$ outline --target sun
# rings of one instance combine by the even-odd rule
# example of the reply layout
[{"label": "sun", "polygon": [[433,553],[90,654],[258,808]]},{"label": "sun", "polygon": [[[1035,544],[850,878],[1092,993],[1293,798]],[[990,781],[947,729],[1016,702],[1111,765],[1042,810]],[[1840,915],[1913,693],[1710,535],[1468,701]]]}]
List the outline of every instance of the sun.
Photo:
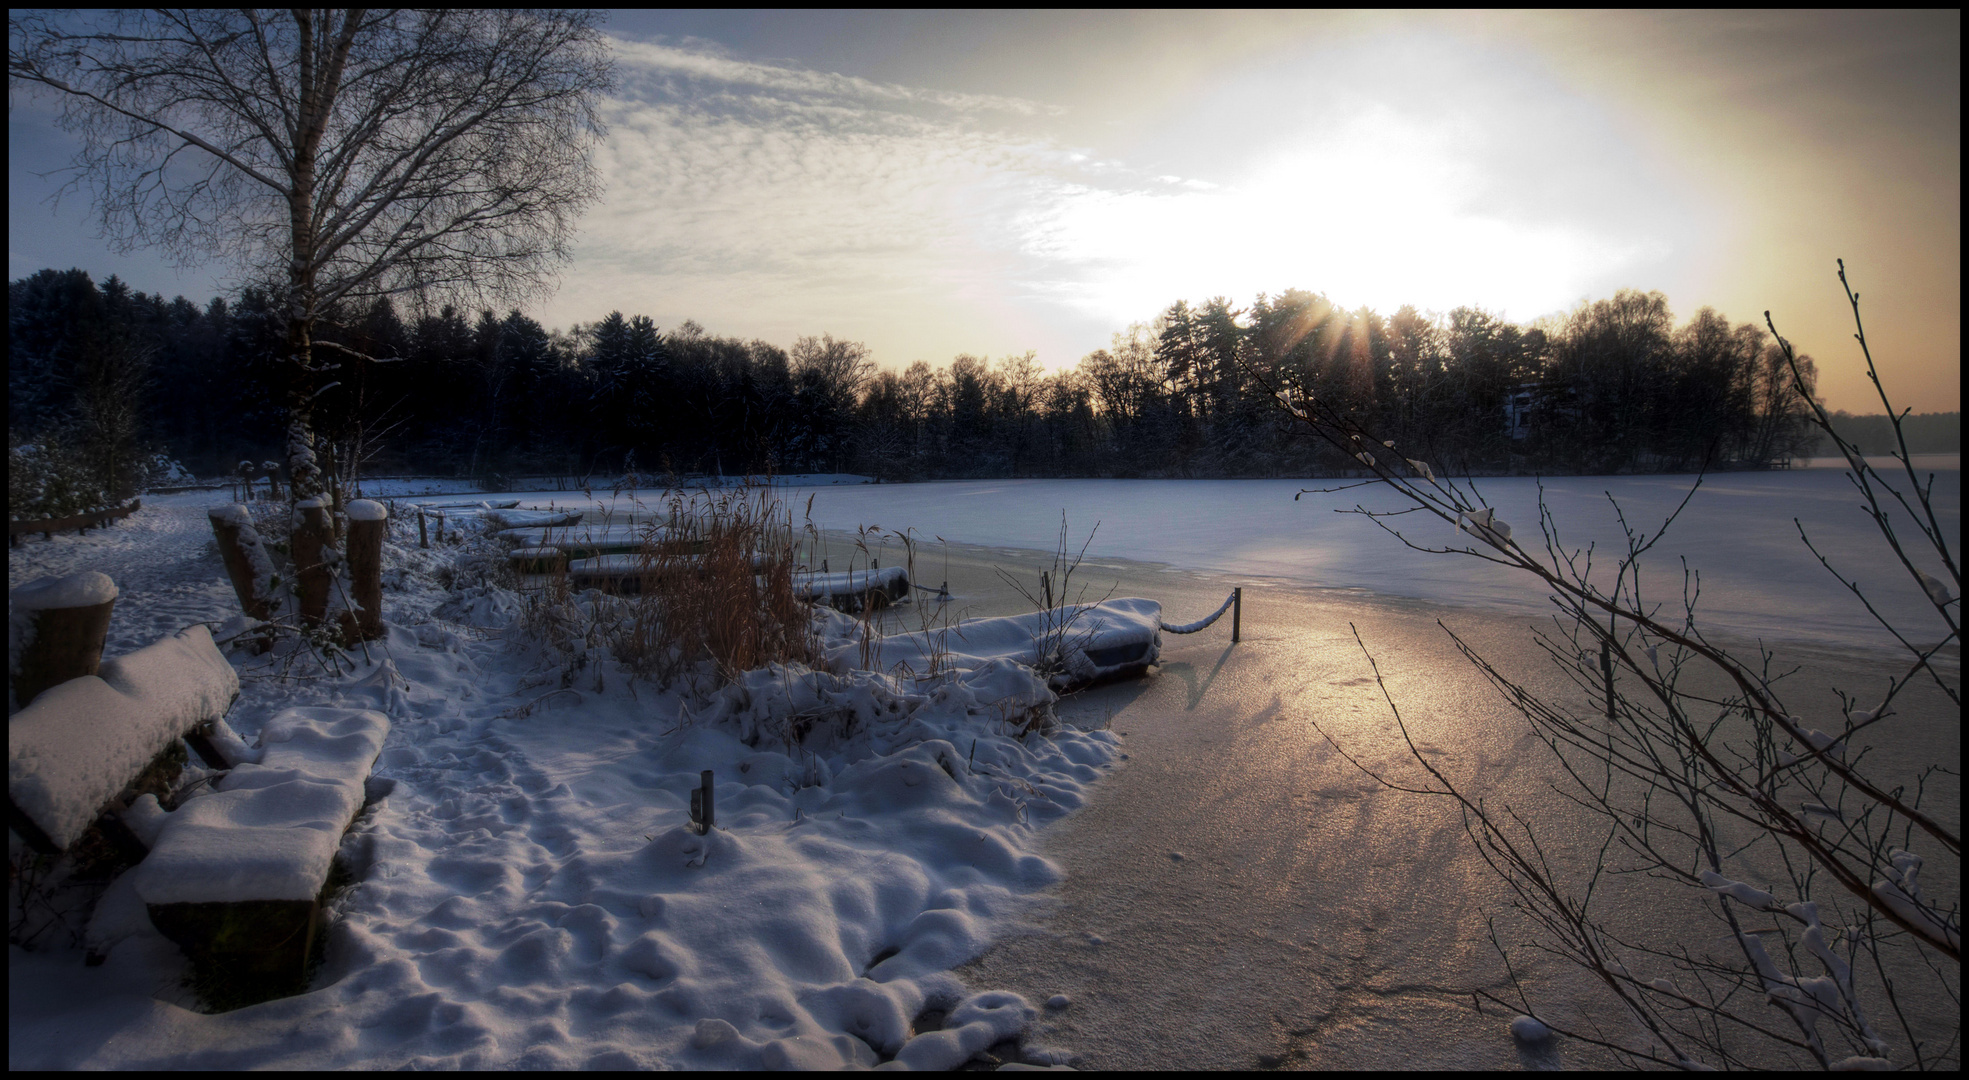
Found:
[{"label": "sun", "polygon": [[1297,145],[1262,158],[1230,183],[1201,189],[1163,176],[1129,191],[1080,187],[1063,193],[1028,249],[1087,269],[1073,300],[1108,318],[1129,322],[1181,298],[1197,301],[1217,294],[1242,300],[1295,287],[1325,293],[1338,304],[1390,313],[1405,304],[1439,312],[1470,304],[1521,320],[1562,308],[1584,292],[1593,274],[1633,254],[1566,223],[1516,219],[1485,208],[1480,197],[1491,182],[1475,155],[1460,152],[1455,130],[1418,121],[1385,107],[1367,106]]}]

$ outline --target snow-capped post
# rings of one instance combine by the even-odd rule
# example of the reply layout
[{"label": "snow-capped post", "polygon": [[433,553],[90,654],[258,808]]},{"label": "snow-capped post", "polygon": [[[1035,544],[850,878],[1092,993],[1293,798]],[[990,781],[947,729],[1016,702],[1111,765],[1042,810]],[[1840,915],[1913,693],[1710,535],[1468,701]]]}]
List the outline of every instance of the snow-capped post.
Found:
[{"label": "snow-capped post", "polygon": [[244,612],[251,618],[264,621],[272,617],[274,606],[272,591],[272,564],[244,504],[210,506],[208,516],[222,559]]},{"label": "snow-capped post", "polygon": [[714,806],[713,799],[714,783],[713,770],[702,770],[700,788],[691,792],[690,818],[692,823],[700,833],[708,834],[714,823]]},{"label": "snow-capped post", "polygon": [[1239,642],[1241,627],[1241,587],[1235,587],[1233,594],[1233,618],[1232,637],[1233,643]]},{"label": "snow-capped post", "polygon": [[297,519],[292,535],[292,555],[296,572],[302,622],[307,627],[318,627],[325,618],[334,574],[329,563],[333,556],[332,527],[323,499],[317,495],[297,503],[295,510]]},{"label": "snow-capped post", "polygon": [[351,575],[353,599],[358,606],[357,622],[361,639],[368,640],[382,637],[381,606],[381,551],[388,518],[387,509],[374,500],[356,499],[347,504],[348,519],[347,550]]},{"label": "snow-capped post", "polygon": [[88,571],[57,577],[44,577],[12,589],[10,596],[10,664],[9,681],[15,704],[24,707],[44,690],[72,679],[97,673],[118,588],[110,577],[99,572]]}]

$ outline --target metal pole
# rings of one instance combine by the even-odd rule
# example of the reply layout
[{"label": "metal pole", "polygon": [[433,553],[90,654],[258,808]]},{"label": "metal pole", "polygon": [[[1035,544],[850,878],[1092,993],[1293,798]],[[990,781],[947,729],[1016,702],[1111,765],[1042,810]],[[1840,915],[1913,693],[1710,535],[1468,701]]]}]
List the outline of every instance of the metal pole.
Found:
[{"label": "metal pole", "polygon": [[1241,587],[1235,587],[1233,595],[1233,643],[1239,642],[1241,625]]}]

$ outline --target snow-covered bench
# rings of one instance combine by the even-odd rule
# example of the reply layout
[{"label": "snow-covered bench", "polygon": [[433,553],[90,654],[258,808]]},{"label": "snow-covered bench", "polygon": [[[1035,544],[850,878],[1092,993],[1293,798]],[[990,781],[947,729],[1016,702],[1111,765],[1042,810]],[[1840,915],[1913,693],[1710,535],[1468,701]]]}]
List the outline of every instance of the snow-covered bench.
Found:
[{"label": "snow-covered bench", "polygon": [[390,727],[388,717],[372,710],[314,707],[287,709],[269,720],[261,734],[260,760],[239,763],[209,794],[188,800],[178,809],[144,824],[153,832],[152,851],[135,872],[134,887],[156,929],[181,946],[195,964],[236,976],[296,980],[305,971],[319,918],[320,898],[343,834],[364,805],[366,782]]},{"label": "snow-covered bench", "polygon": [[141,840],[122,823],[123,798],[133,782],[182,737],[215,769],[227,765],[201,729],[222,717],[240,692],[237,675],[203,626],[195,627],[100,665],[97,675],[68,680],[44,691],[9,720],[9,826],[31,848],[46,855],[66,851],[99,819],[110,839],[124,846]]}]

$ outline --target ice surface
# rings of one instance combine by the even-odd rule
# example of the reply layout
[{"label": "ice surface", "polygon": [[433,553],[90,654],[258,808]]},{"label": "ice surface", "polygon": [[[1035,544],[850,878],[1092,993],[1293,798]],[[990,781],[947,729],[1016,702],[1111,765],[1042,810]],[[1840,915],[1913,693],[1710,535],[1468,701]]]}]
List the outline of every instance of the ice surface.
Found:
[{"label": "ice surface", "polygon": [[11,589],[9,605],[18,610],[65,609],[98,605],[118,598],[118,587],[109,576],[99,572],[86,571],[63,576],[43,578]]},{"label": "ice surface", "polygon": [[48,689],[9,721],[9,795],[57,845],[66,848],[88,828],[105,804],[125,788],[152,759],[197,722],[223,714],[238,689],[237,677],[202,625],[138,651],[102,664],[100,676],[83,676]]},{"label": "ice surface", "polygon": [[[812,519],[819,528],[843,530],[878,521],[886,530],[912,530],[919,543],[936,535],[974,545],[1054,550],[1064,509],[1076,543],[1094,528],[1088,558],[1118,557],[1241,576],[1249,584],[1264,578],[1457,604],[1544,610],[1546,591],[1524,573],[1476,560],[1413,552],[1369,521],[1344,510],[1401,510],[1403,503],[1379,487],[1292,496],[1317,480],[1003,480],[812,488],[787,493],[801,507],[812,494]],[[1853,596],[1801,542],[1794,516],[1838,571],[1859,583],[1878,607],[1905,614],[1908,627],[1937,641],[1946,631],[1928,593],[1893,560],[1881,560],[1879,528],[1857,507],[1851,486],[1836,468],[1799,469],[1710,475],[1665,538],[1644,557],[1644,601],[1680,611],[1683,557],[1701,573],[1700,618],[1705,629],[1752,637],[1893,648],[1897,643],[1856,608]],[[1617,499],[1629,522],[1652,533],[1688,492],[1694,476],[1544,477],[1543,493],[1566,551],[1596,543],[1595,581],[1626,545],[1608,495]],[[1499,519],[1537,523],[1540,481],[1532,477],[1480,478],[1474,484]],[[1923,480],[1933,468],[1935,513],[1946,535],[1960,536],[1960,457],[1949,455],[1915,462]],[[1426,547],[1471,546],[1432,517],[1428,527],[1411,515],[1386,521]],[[1533,524],[1515,543],[1542,556],[1542,538]],[[1919,536],[1902,509],[1891,510],[1901,537]]]},{"label": "ice surface", "polygon": [[137,892],[147,904],[313,899],[325,880],[343,832],[364,801],[364,782],[390,728],[388,717],[368,709],[292,708],[269,720],[262,734],[263,760],[234,767],[211,794],[191,799],[169,817],[153,850],[135,872]]}]

